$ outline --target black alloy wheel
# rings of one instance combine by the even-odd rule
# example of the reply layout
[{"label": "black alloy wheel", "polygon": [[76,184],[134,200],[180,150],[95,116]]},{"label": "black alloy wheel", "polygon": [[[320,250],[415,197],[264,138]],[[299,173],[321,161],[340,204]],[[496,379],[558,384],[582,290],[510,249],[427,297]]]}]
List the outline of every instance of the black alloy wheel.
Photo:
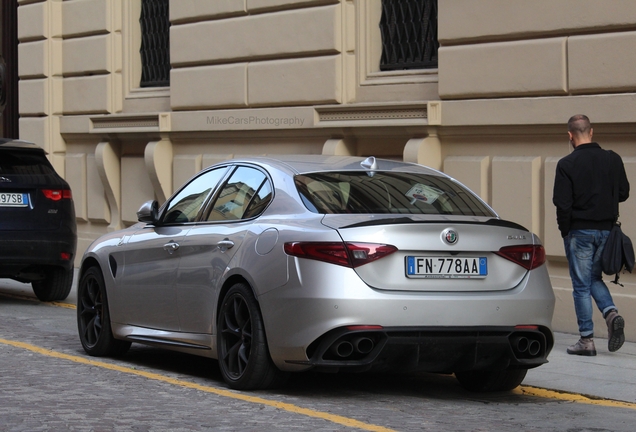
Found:
[{"label": "black alloy wheel", "polygon": [[258,389],[269,388],[282,384],[287,375],[277,369],[270,357],[265,336],[263,322],[258,304],[253,295],[250,288],[244,284],[239,283],[233,286],[228,292],[224,299],[220,310],[217,331],[219,365],[223,377],[230,387],[236,389]]},{"label": "black alloy wheel", "polygon": [[123,355],[130,347],[130,342],[115,339],[112,334],[104,281],[100,269],[96,267],[90,267],[83,275],[78,285],[77,318],[79,335],[83,348],[89,355],[98,356],[112,356]]}]

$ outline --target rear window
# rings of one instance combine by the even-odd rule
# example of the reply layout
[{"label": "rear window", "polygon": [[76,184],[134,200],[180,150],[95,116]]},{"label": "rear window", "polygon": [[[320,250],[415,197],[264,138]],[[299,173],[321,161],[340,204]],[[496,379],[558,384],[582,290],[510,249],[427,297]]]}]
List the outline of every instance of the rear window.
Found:
[{"label": "rear window", "polygon": [[10,151],[0,151],[0,175],[55,175],[55,172],[48,160],[44,155],[26,151],[14,150]]},{"label": "rear window", "polygon": [[296,186],[305,205],[312,212],[323,214],[417,214],[482,216],[495,216],[489,208],[471,192],[452,180],[440,176],[412,173],[388,172],[376,172],[371,176],[364,172],[327,172],[299,175],[295,177]]}]

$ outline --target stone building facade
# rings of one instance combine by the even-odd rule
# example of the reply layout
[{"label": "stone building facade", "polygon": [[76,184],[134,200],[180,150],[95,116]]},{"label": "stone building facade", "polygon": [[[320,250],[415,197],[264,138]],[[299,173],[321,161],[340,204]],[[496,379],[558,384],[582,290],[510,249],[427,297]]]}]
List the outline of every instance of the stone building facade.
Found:
[{"label": "stone building facade", "polygon": [[[235,156],[288,153],[369,155],[421,163],[444,171],[474,189],[503,216],[527,227],[541,236],[548,254],[550,275],[557,298],[554,330],[576,332],[569,277],[551,198],[556,161],[570,152],[564,124],[573,113],[585,113],[593,120],[596,140],[623,156],[630,181],[636,186],[636,50],[636,2],[581,0],[438,0],[437,39],[440,46],[434,67],[384,71],[380,66],[386,48],[380,26],[387,0],[169,0],[169,83],[142,86],[142,0],[17,0],[19,137],[41,144],[49,152],[52,163],[72,185],[76,207],[80,253],[100,234],[134,224],[140,203],[155,198],[163,202],[179,185],[206,166]],[[622,278],[625,286],[610,286],[627,324],[627,339],[636,340],[636,280],[628,274]],[[636,198],[621,206],[624,229],[636,236]],[[603,336],[604,324],[598,315],[598,336]]]}]

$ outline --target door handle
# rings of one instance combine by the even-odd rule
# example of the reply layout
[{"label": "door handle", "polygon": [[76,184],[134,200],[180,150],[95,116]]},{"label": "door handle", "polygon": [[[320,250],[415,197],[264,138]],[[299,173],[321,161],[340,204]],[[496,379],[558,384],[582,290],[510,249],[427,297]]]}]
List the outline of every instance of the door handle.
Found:
[{"label": "door handle", "polygon": [[231,248],[235,245],[234,242],[228,239],[224,239],[224,240],[218,242],[217,245],[221,251],[225,252],[224,251]]},{"label": "door handle", "polygon": [[164,245],[163,248],[171,254],[180,248],[179,244],[175,242],[171,242]]}]

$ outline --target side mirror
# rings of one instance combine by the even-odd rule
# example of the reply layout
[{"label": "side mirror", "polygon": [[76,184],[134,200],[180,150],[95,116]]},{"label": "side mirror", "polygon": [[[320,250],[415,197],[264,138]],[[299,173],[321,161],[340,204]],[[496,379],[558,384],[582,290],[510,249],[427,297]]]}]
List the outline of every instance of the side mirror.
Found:
[{"label": "side mirror", "polygon": [[159,208],[158,203],[155,199],[151,201],[148,201],[143,204],[137,212],[137,217],[139,222],[155,223],[158,219],[158,210]]}]

